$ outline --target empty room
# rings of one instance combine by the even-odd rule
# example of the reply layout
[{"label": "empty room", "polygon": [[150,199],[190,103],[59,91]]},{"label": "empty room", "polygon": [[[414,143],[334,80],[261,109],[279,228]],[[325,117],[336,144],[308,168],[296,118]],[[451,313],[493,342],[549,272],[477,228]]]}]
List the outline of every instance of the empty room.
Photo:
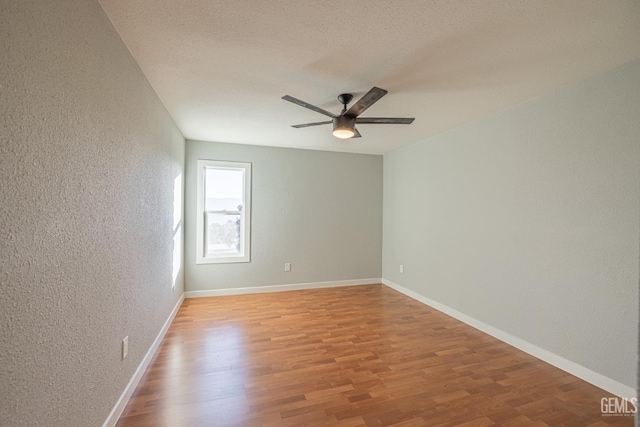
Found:
[{"label": "empty room", "polygon": [[640,2],[633,0],[310,1],[128,0],[0,0],[0,427],[168,426],[633,426],[637,423],[640,255]]}]

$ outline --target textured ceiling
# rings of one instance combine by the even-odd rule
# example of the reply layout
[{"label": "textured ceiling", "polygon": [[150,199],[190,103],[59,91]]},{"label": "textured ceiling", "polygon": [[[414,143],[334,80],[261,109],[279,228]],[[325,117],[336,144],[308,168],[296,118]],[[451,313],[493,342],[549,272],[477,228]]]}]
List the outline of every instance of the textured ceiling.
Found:
[{"label": "textured ceiling", "polygon": [[[255,1],[177,0],[104,0],[100,2],[186,138],[201,140],[381,154],[469,122],[636,59],[640,57],[640,1],[551,0],[531,1],[497,0],[467,1],[311,0]],[[362,138],[344,141],[331,136],[331,125],[294,130],[290,124],[323,121],[325,117],[280,99],[285,93],[336,113],[341,110],[336,95],[349,91],[358,98],[374,85],[389,90],[388,94],[361,116],[416,117],[412,125],[358,125]]]}]

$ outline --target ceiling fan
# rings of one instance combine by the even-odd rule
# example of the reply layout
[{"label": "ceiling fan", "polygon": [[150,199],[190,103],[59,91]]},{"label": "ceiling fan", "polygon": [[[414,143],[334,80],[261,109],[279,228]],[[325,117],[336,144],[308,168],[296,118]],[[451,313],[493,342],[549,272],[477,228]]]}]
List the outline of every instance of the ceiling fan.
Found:
[{"label": "ceiling fan", "polygon": [[331,121],[316,122],[296,125],[291,126],[295,128],[300,128],[328,124],[333,124],[333,135],[339,138],[344,139],[361,137],[361,135],[354,125],[359,124],[411,124],[415,118],[390,118],[386,117],[382,118],[378,117],[360,118],[359,116],[387,93],[387,91],[378,87],[374,87],[347,110],[347,106],[353,98],[352,94],[345,93],[338,96],[338,100],[344,106],[342,111],[338,116],[323,109],[288,95],[283,96],[282,99],[332,118]]}]

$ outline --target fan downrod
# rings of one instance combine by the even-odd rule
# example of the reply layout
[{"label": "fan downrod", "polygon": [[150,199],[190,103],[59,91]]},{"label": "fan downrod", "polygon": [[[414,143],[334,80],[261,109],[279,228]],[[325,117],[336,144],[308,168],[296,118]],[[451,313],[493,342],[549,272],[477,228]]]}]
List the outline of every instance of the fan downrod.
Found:
[{"label": "fan downrod", "polygon": [[347,105],[350,103],[353,98],[353,96],[352,94],[344,93],[345,94],[340,94],[338,97],[339,102],[343,104],[343,105],[346,110]]}]

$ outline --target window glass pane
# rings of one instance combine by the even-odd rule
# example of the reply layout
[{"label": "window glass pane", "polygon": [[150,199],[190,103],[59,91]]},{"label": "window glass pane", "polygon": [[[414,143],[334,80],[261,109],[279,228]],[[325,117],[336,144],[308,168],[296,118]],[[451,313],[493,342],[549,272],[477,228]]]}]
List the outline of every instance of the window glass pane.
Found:
[{"label": "window glass pane", "polygon": [[242,211],[244,184],[244,170],[240,169],[229,169],[205,168],[205,210],[215,210]]},{"label": "window glass pane", "polygon": [[205,250],[207,255],[234,255],[241,254],[241,238],[240,234],[241,224],[241,215],[234,215],[215,213],[206,213],[206,222],[207,232]]}]

